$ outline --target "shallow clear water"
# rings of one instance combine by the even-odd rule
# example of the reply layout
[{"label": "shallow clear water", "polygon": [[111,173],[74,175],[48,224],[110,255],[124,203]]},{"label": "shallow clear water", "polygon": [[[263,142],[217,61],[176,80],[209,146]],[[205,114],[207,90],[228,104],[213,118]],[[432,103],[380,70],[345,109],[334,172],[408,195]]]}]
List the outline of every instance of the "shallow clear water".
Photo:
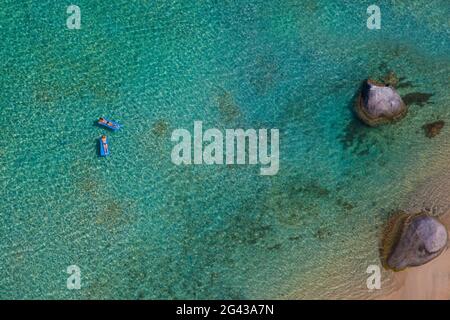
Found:
[{"label": "shallow clear water", "polygon": [[[66,29],[66,3],[5,0],[0,8],[1,66],[0,103],[0,298],[141,298],[284,298],[369,297],[365,284],[367,265],[379,263],[377,248],[380,230],[390,213],[407,201],[410,193],[450,155],[448,126],[435,139],[426,138],[421,126],[438,119],[449,122],[449,2],[445,1],[385,1],[382,6],[382,30],[371,31],[366,28],[368,3],[357,1],[180,1],[75,1],[81,9],[82,30]],[[192,129],[194,119],[203,121],[205,127],[230,128],[279,128],[281,167],[276,177],[260,176],[256,166],[175,166],[170,162],[171,132],[178,127]],[[379,78],[392,69],[402,80],[399,94],[423,93],[407,96],[411,106],[407,117],[397,124],[369,129],[354,119],[350,107],[361,80],[369,76]],[[125,130],[110,134],[111,157],[98,158],[96,140],[105,131],[92,124],[101,115],[122,121]],[[82,269],[82,290],[68,290],[66,267],[75,264]],[[384,272],[384,289],[389,289],[389,273]]]}]

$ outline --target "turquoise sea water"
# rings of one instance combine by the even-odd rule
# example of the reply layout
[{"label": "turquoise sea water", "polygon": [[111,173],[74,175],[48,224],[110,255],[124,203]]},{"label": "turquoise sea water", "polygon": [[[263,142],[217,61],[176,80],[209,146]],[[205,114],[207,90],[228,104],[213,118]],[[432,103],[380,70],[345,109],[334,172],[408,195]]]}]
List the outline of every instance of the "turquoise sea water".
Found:
[{"label": "turquoise sea water", "polygon": [[[291,298],[370,297],[365,286],[367,265],[378,264],[379,231],[392,211],[401,207],[417,184],[436,171],[435,166],[450,156],[448,124],[435,139],[426,138],[421,127],[428,122],[438,120],[450,121],[449,70],[450,33],[449,28],[450,5],[449,1],[381,1],[382,30],[368,30],[366,9],[374,1],[228,1],[165,1],[137,0],[99,1],[75,0],[81,11],[81,30],[67,30],[66,23],[68,2],[3,0],[0,9],[0,194],[0,298],[66,299]],[[194,119],[203,121],[205,127],[230,128],[278,128],[280,132],[280,172],[274,176],[260,176],[256,166],[176,166],[171,163],[171,132],[178,127],[192,130]],[[378,128],[367,128],[353,118],[350,107],[361,80],[369,76],[380,78],[392,69],[401,79],[399,91],[411,105],[408,116],[399,123]],[[126,128],[110,135],[111,157],[98,158],[96,140],[105,131],[92,124],[100,115],[121,121]],[[81,268],[82,290],[68,290],[66,267],[74,264]],[[384,290],[389,290],[390,273],[383,272]]]}]

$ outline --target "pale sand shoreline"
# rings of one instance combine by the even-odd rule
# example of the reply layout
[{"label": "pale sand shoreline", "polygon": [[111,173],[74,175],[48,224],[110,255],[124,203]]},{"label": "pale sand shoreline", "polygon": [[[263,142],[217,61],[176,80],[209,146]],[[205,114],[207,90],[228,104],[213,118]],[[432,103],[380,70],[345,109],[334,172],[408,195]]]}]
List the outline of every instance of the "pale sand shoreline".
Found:
[{"label": "pale sand shoreline", "polygon": [[[388,294],[380,296],[376,299],[387,300],[450,300],[450,249],[448,249],[434,260],[422,266],[408,269],[394,274],[395,290]],[[446,225],[450,232],[450,214],[448,214],[440,220]]]}]

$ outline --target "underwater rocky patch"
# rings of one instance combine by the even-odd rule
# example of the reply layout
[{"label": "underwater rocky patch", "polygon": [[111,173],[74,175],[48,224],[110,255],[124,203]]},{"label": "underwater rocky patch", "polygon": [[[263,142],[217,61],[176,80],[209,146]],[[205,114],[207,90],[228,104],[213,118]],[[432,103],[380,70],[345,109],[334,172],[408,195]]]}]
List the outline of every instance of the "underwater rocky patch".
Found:
[{"label": "underwater rocky patch", "polygon": [[397,76],[393,71],[389,71],[383,78],[383,83],[390,86],[395,87],[399,84],[400,79]]},{"label": "underwater rocky patch", "polygon": [[381,66],[385,71],[385,75],[381,78],[381,82],[385,84],[393,87],[397,89],[402,88],[414,87],[412,82],[407,80],[406,77],[402,77],[397,75],[394,71],[391,70],[387,71],[387,66],[383,65]]},{"label": "underwater rocky patch", "polygon": [[355,207],[356,206],[342,198],[338,198],[336,201],[336,204],[346,211],[348,212],[349,211],[353,210]]},{"label": "underwater rocky patch", "polygon": [[403,101],[408,105],[417,105],[422,107],[423,106],[428,103],[433,94],[429,93],[413,92],[402,96]]},{"label": "underwater rocky patch", "polygon": [[110,232],[116,231],[124,226],[129,224],[134,221],[135,217],[131,209],[130,203],[121,203],[118,201],[110,199],[104,208],[102,208],[96,218],[96,223],[107,228]]},{"label": "underwater rocky patch", "polygon": [[278,186],[274,187],[268,195],[263,207],[264,212],[275,217],[281,224],[289,226],[297,226],[304,225],[315,219],[320,213],[320,202],[324,200],[331,201],[330,199],[331,191],[314,181],[298,181],[294,178],[292,183],[288,185]]},{"label": "underwater rocky patch", "polygon": [[221,89],[221,92],[217,95],[217,99],[218,109],[225,122],[229,123],[233,121],[234,121],[241,116],[241,112],[240,109],[236,103],[233,96],[230,92],[223,89]]},{"label": "underwater rocky patch", "polygon": [[358,150],[362,146],[365,141],[367,137],[367,133],[368,127],[356,119],[352,117],[352,118],[348,123],[339,138],[342,145],[346,149],[354,148]]},{"label": "underwater rocky patch", "polygon": [[379,145],[378,132],[375,135],[370,133],[371,128],[360,121],[353,117],[349,120],[343,131],[338,137],[339,141],[342,145],[344,150],[351,152],[354,156],[366,156],[378,148]]},{"label": "underwater rocky patch", "polygon": [[320,240],[324,240],[331,236],[332,235],[331,231],[327,228],[322,227],[317,230],[314,235],[316,239]]},{"label": "underwater rocky patch", "polygon": [[256,91],[259,95],[263,95],[267,93],[269,89],[273,87],[277,78],[279,71],[279,67],[274,57],[270,56],[258,56],[255,63],[254,67],[250,71],[250,82],[254,87]]},{"label": "underwater rocky patch", "polygon": [[161,119],[159,120],[158,120],[153,124],[152,129],[151,128],[153,134],[159,137],[161,137],[165,135],[168,132],[169,126],[168,122],[162,119]]},{"label": "underwater rocky patch", "polygon": [[428,123],[422,126],[423,131],[424,130],[426,137],[431,138],[432,138],[438,135],[441,131],[445,124],[446,123],[442,120],[439,120],[434,122]]},{"label": "underwater rocky patch", "polygon": [[408,88],[413,87],[413,83],[411,81],[407,81],[405,77],[399,77],[398,79],[398,83],[396,84],[396,88],[400,89],[401,88]]}]

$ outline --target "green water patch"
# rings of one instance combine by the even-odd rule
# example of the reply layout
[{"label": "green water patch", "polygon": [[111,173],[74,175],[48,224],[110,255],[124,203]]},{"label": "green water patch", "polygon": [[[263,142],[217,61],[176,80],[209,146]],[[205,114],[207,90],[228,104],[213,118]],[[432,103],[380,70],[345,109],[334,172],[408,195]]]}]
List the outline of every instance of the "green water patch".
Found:
[{"label": "green water patch", "polygon": [[[82,30],[65,29],[65,3],[25,1],[24,7],[7,0],[0,10],[5,46],[0,51],[0,64],[5,69],[1,93],[0,121],[3,135],[0,144],[0,174],[5,187],[0,188],[0,246],[4,262],[0,267],[1,298],[86,298],[161,299],[268,298],[285,297],[301,289],[303,296],[322,297],[339,290],[348,295],[365,285],[365,266],[378,262],[377,241],[379,227],[437,159],[446,160],[446,126],[432,139],[427,139],[421,126],[440,120],[448,123],[448,58],[443,55],[449,43],[442,27],[447,18],[442,13],[442,2],[411,1],[416,13],[396,1],[382,7],[382,30],[370,31],[365,27],[367,5],[347,2],[345,8],[337,1],[226,2],[210,1],[195,3],[138,1],[96,2],[81,0]],[[174,166],[170,159],[170,134],[174,128],[192,128],[193,120],[201,120],[211,128],[244,128],[277,127],[280,131],[280,172],[274,177],[260,177],[256,166]],[[401,122],[378,128],[365,128],[351,113],[350,101],[364,77],[382,77],[391,70],[398,75],[397,91],[411,104],[410,113]],[[99,116],[108,116],[124,124],[123,131],[107,133],[111,140],[111,157],[98,158],[97,138],[106,131],[92,125]],[[82,269],[82,290],[66,290],[67,267],[75,263]]]}]

